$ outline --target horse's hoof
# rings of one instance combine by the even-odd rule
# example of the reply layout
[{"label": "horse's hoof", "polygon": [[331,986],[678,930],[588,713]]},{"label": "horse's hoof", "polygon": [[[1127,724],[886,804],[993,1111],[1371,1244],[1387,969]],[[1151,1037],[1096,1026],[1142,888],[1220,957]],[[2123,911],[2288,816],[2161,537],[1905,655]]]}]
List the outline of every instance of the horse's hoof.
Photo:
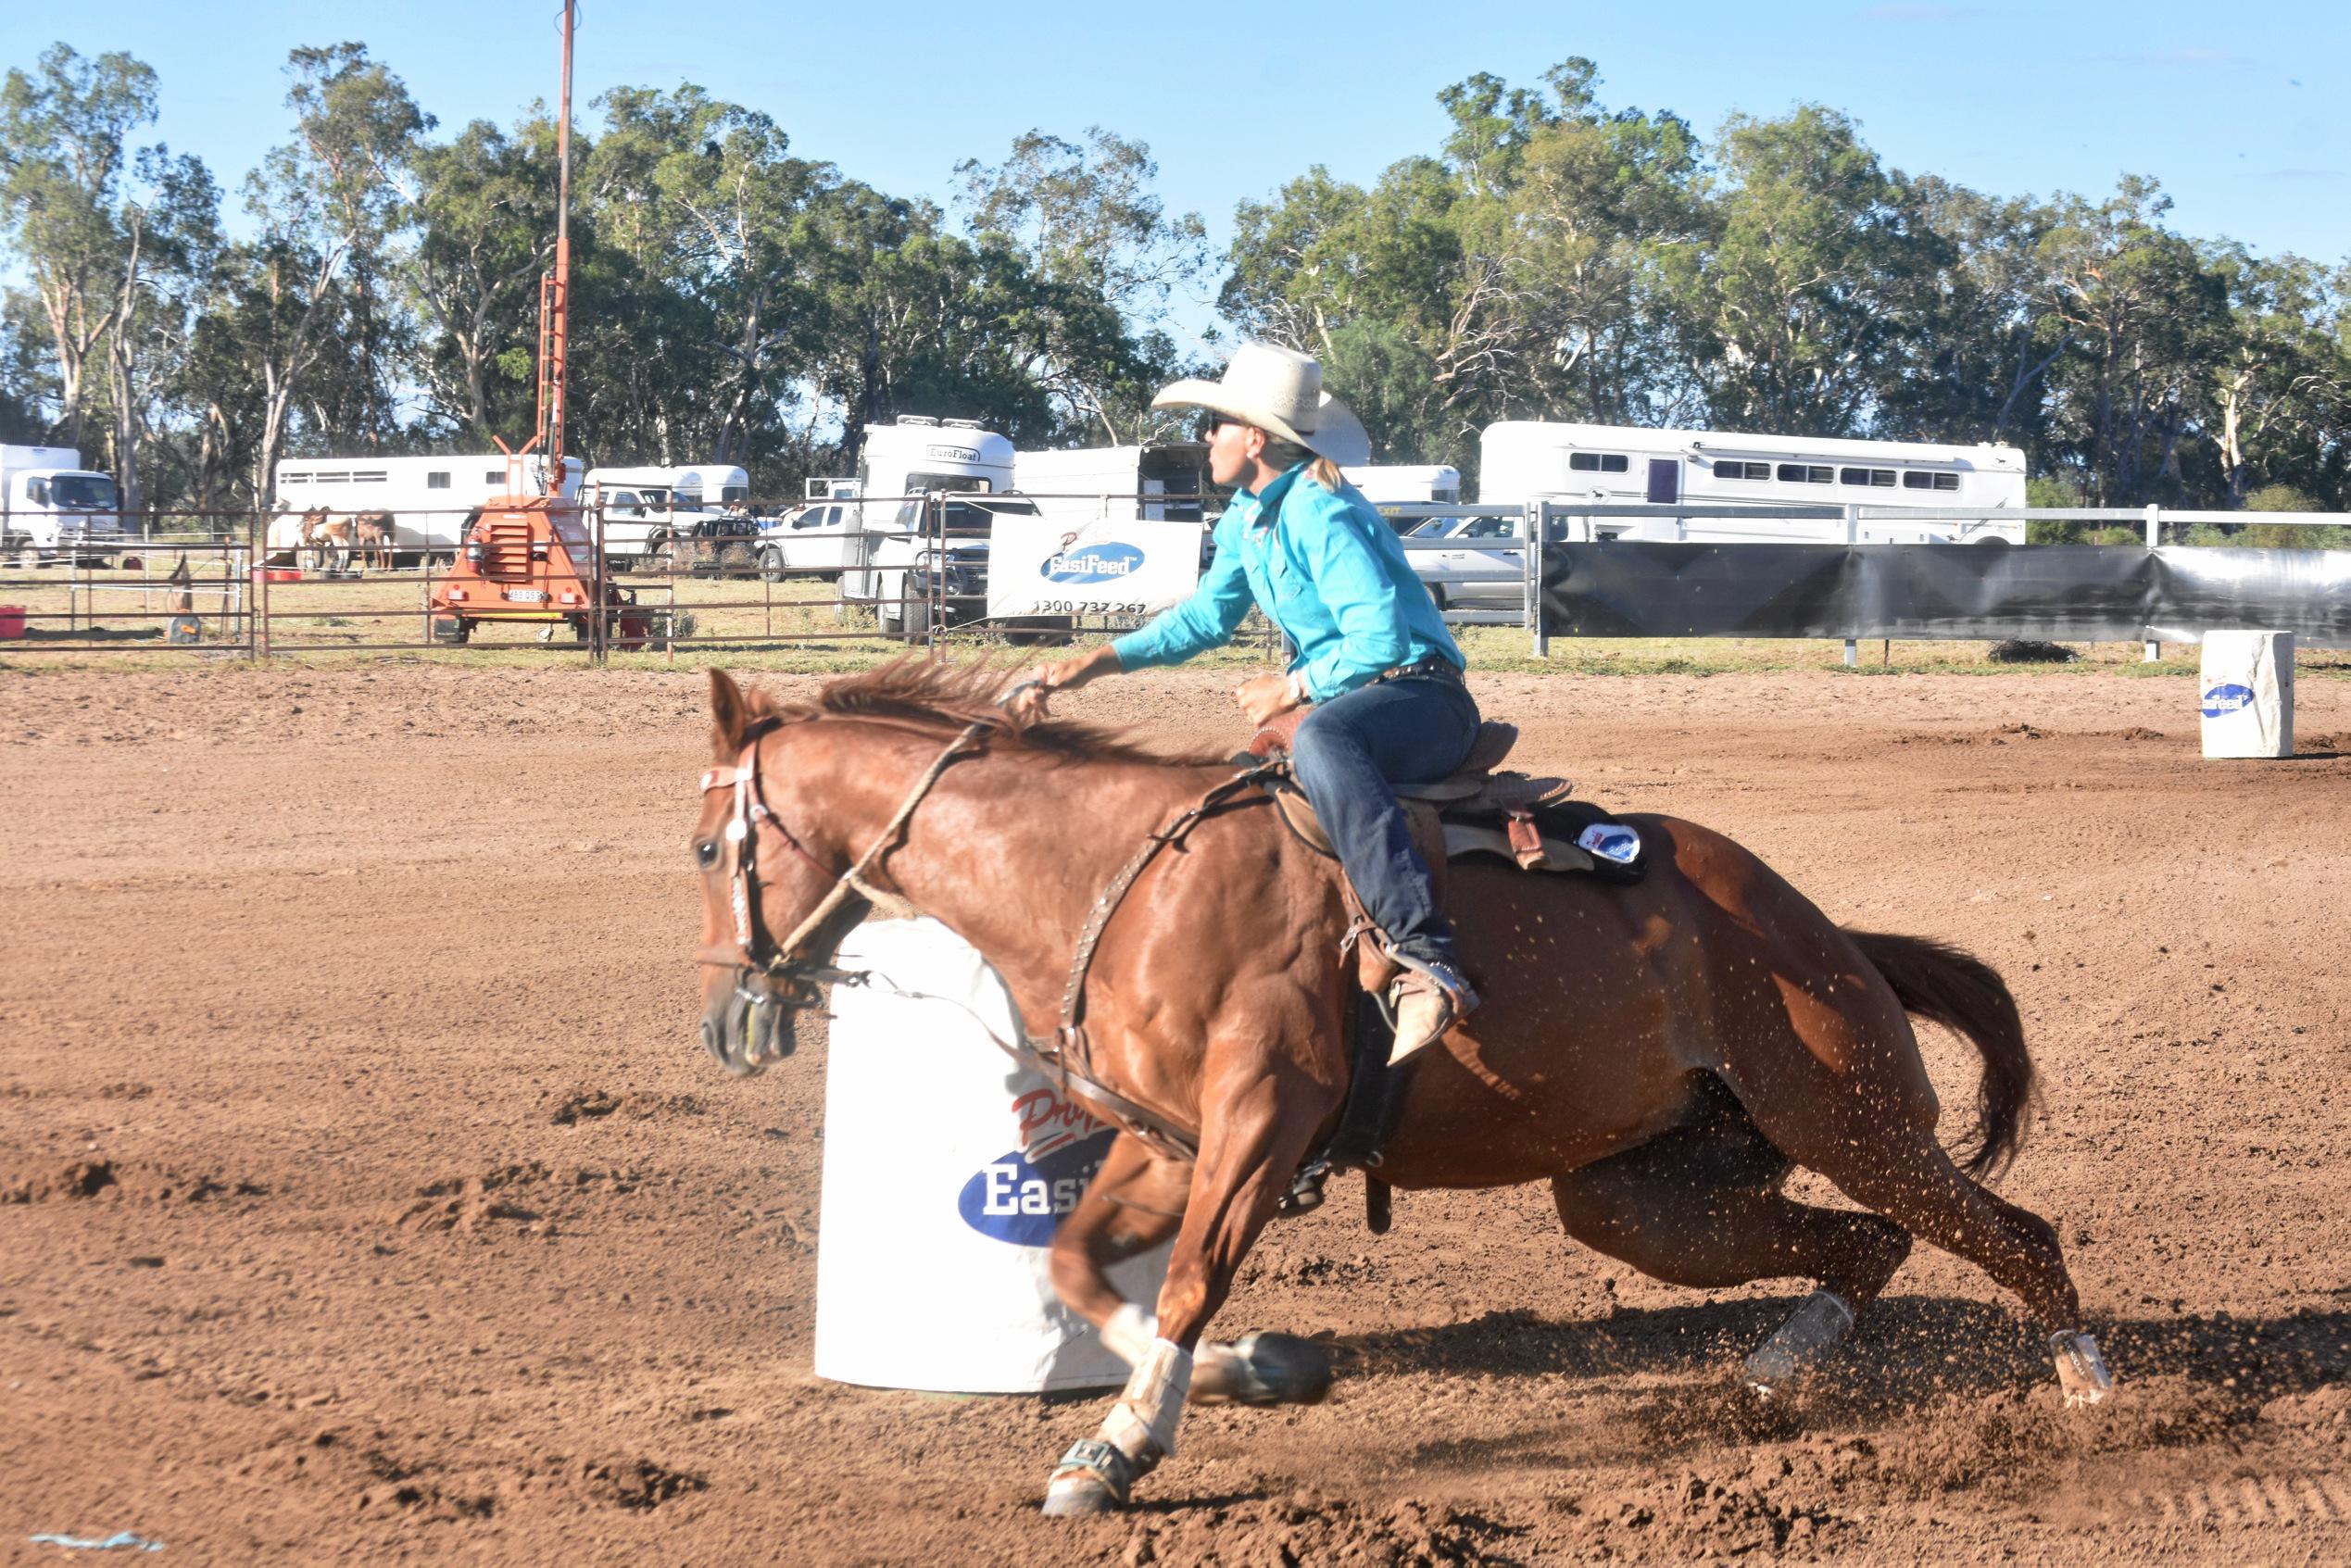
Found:
[{"label": "horse's hoof", "polygon": [[1327,1397],[1332,1382],[1332,1362],[1328,1352],[1315,1342],[1294,1336],[1269,1332],[1248,1335],[1232,1346],[1244,1370],[1236,1402],[1255,1406],[1318,1403]]},{"label": "horse's hoof", "polygon": [[2066,1408],[2072,1409],[2095,1407],[2114,1396],[2115,1382],[2092,1335],[2065,1330],[2050,1336],[2052,1350]]},{"label": "horse's hoof", "polygon": [[1087,1517],[1117,1512],[1124,1504],[1099,1477],[1085,1471],[1056,1475],[1050,1484],[1042,1506],[1042,1513],[1048,1517]]},{"label": "horse's hoof", "polygon": [[1084,1439],[1071,1447],[1050,1477],[1041,1511],[1047,1517],[1086,1517],[1115,1512],[1125,1505],[1139,1469],[1113,1444],[1098,1439]]}]

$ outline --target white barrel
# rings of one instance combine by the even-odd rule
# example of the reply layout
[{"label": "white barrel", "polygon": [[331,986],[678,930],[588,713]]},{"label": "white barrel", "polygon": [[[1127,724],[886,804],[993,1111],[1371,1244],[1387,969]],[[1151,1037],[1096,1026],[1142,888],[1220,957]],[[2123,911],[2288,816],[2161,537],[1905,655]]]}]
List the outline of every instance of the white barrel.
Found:
[{"label": "white barrel", "polygon": [[[813,1370],[825,1378],[866,1386],[962,1392],[1028,1392],[1124,1385],[1129,1370],[1057,1296],[1049,1278],[1047,1245],[1105,1156],[1115,1134],[1042,1076],[1017,1066],[988,1039],[987,1028],[1012,1040],[1017,1029],[1008,991],[979,954],[942,925],[927,920],[865,923],[841,947],[840,966],[876,973],[870,987],[835,986],[829,1039]],[[1111,1277],[1127,1298],[1153,1311],[1168,1258],[1164,1247],[1113,1268]],[[966,1004],[892,996],[890,985]]]},{"label": "white barrel", "polygon": [[2277,631],[2210,631],[2203,635],[2199,683],[2203,755],[2208,759],[2271,759],[2294,755],[2293,712],[2294,633]]}]

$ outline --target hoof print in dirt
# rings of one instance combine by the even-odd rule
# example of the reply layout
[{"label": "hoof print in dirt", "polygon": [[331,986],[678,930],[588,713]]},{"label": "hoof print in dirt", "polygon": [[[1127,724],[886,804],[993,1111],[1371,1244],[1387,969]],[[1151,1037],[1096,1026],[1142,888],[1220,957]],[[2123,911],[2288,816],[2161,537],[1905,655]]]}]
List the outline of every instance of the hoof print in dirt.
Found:
[{"label": "hoof print in dirt", "polygon": [[0,1203],[24,1204],[54,1198],[73,1199],[94,1198],[118,1185],[119,1178],[112,1162],[101,1160],[76,1160],[52,1171],[11,1176],[0,1185]]},{"label": "hoof print in dirt", "polygon": [[636,1090],[618,1097],[601,1088],[574,1093],[565,1098],[549,1118],[554,1125],[572,1126],[624,1112],[632,1120],[643,1121],[705,1114],[705,1105],[691,1094],[657,1094]]},{"label": "hoof print in dirt", "polygon": [[634,1511],[651,1511],[683,1495],[708,1489],[707,1478],[695,1474],[672,1470],[641,1455],[582,1462],[578,1474],[580,1489],[594,1501]]},{"label": "hoof print in dirt", "polygon": [[597,1089],[568,1097],[551,1116],[551,1123],[556,1125],[573,1125],[586,1119],[598,1119],[610,1115],[620,1108],[620,1101],[606,1090]]},{"label": "hoof print in dirt", "polygon": [[1540,1560],[1517,1538],[1529,1533],[1525,1525],[1500,1523],[1473,1513],[1410,1499],[1384,1507],[1368,1507],[1303,1490],[1284,1499],[1247,1499],[1214,1508],[1188,1508],[1138,1526],[1121,1561],[1129,1563],[1186,1563],[1212,1562],[1383,1564],[1397,1568]]},{"label": "hoof print in dirt", "polygon": [[489,1221],[537,1222],[540,1213],[501,1195],[543,1181],[547,1173],[546,1166],[534,1162],[509,1166],[474,1175],[436,1181],[419,1189],[419,1200],[408,1206],[394,1221],[400,1228],[474,1235]]}]

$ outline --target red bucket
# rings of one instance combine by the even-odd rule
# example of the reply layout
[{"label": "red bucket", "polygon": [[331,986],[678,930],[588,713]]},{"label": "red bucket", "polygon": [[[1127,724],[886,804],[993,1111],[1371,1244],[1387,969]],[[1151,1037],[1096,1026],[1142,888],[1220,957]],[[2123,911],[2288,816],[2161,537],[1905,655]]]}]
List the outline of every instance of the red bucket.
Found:
[{"label": "red bucket", "polygon": [[0,605],[0,640],[21,639],[26,635],[26,612],[24,607]]}]

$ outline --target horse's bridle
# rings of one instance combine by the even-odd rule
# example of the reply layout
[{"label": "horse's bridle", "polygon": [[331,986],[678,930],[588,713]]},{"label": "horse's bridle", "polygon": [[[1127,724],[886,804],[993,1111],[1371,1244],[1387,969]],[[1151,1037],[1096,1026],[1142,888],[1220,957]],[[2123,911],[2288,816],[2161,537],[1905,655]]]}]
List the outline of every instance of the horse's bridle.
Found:
[{"label": "horse's bridle", "polygon": [[[814,983],[853,978],[827,963],[836,943],[808,952],[809,945],[854,901],[875,908],[890,918],[910,918],[914,912],[901,897],[874,886],[867,876],[947,768],[993,727],[983,721],[972,722],[933,760],[877,838],[853,864],[836,873],[825,867],[765,803],[760,781],[760,746],[783,721],[768,717],[748,729],[735,766],[711,768],[701,776],[700,793],[732,788],[735,803],[720,836],[731,848],[729,899],[734,929],[732,945],[698,947],[696,962],[764,976],[782,989],[772,998],[792,1008],[816,1005]],[[757,909],[756,847],[762,825],[833,884],[809,915],[781,943],[769,942]],[[837,938],[854,921],[842,921]],[[738,993],[749,990],[738,981]]]},{"label": "horse's bridle", "polygon": [[[758,1035],[784,1030],[783,1014],[818,1005],[817,983],[866,984],[870,973],[841,970],[827,961],[868,905],[887,919],[912,919],[919,913],[903,897],[874,886],[867,877],[946,770],[996,726],[986,721],[973,721],[933,759],[877,837],[851,865],[835,874],[802,844],[765,803],[760,785],[759,746],[783,721],[770,717],[747,729],[736,765],[710,769],[700,777],[702,794],[731,787],[735,803],[720,837],[733,847],[728,888],[734,928],[733,945],[698,947],[697,963],[735,970],[738,978],[731,1006],[743,1012],[752,1065],[735,1066],[704,1023],[706,1044],[730,1072],[754,1071],[763,1063]],[[1254,794],[1263,764],[1245,769],[1209,789],[1203,797],[1151,834],[1096,900],[1078,939],[1063,997],[1060,1026],[1050,1038],[991,1039],[1017,1062],[1060,1081],[1065,1092],[1072,1082],[1155,1150],[1184,1161],[1198,1158],[1198,1133],[1109,1088],[1092,1074],[1082,1016],[1086,980],[1101,936],[1135,881],[1162,850],[1182,839],[1192,826],[1236,797]],[[757,909],[756,845],[763,825],[834,884],[824,897],[781,943],[767,943]],[[762,995],[748,985],[752,974],[767,977],[771,990]],[[1006,705],[1033,681],[1014,687],[999,700]]]}]

